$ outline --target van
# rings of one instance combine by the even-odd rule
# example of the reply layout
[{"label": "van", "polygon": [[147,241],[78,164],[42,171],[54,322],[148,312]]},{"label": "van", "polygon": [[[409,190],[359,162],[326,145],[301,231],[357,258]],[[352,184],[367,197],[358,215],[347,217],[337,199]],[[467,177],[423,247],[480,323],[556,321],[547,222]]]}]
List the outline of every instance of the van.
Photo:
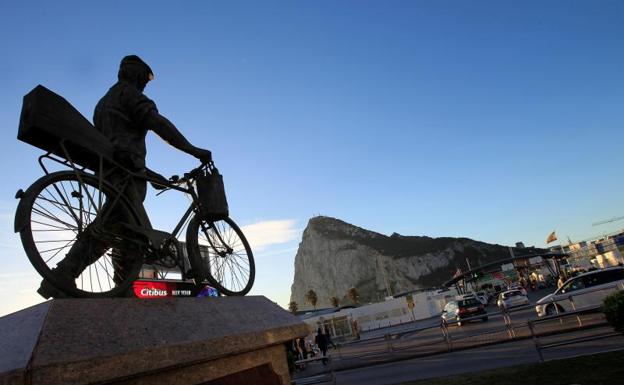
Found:
[{"label": "van", "polygon": [[601,305],[603,299],[616,290],[624,290],[624,267],[614,267],[601,270],[596,270],[582,274],[568,280],[558,289],[553,293],[537,301],[535,308],[538,316],[550,315],[573,310]]}]

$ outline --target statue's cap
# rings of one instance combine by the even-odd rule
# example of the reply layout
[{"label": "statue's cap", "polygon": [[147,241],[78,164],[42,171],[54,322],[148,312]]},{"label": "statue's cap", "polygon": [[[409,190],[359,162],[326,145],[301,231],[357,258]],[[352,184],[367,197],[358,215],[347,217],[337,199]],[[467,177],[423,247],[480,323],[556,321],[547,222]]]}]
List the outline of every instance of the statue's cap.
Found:
[{"label": "statue's cap", "polygon": [[126,56],[121,60],[120,67],[121,68],[128,66],[139,65],[143,66],[147,69],[148,73],[153,75],[153,71],[152,70],[147,63],[144,62],[141,58],[136,55],[129,55],[127,56]]}]

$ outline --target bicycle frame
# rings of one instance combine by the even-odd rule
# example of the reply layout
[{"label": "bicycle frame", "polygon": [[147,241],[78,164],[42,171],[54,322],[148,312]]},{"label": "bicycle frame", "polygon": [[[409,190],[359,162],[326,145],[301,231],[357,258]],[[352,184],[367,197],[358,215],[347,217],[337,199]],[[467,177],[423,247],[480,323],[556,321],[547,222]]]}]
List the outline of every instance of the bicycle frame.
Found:
[{"label": "bicycle frame", "polygon": [[[131,171],[117,162],[98,154],[99,159],[99,170],[93,174],[98,177],[100,192],[103,184],[108,184],[105,179],[112,171],[121,170],[125,173],[122,184],[118,186],[110,186],[116,193],[111,205],[115,205],[120,199],[126,199],[123,193],[130,183],[134,184],[134,180],[142,180],[165,187],[168,190],[175,190],[192,196],[192,201],[180,220],[175,227],[171,234],[176,239],[192,213],[198,211],[198,196],[191,184],[193,179],[191,177],[183,179],[183,183],[186,183],[186,187],[182,187],[180,183],[152,177],[148,175]],[[50,151],[38,158],[38,162],[46,175],[50,174],[43,162],[44,159],[48,159],[60,164],[66,166],[75,172],[78,180],[83,184],[80,174],[82,172],[86,172],[87,168],[76,165],[64,144],[65,140],[61,140],[59,145],[66,159],[59,159]],[[140,216],[136,213],[136,209],[134,202],[128,200],[130,207],[135,211],[135,215]],[[108,168],[107,172],[104,172],[105,164],[112,166]],[[103,220],[107,219],[108,212],[102,219]],[[81,222],[79,218],[75,218],[80,225]],[[101,203],[97,206],[101,210]],[[146,219],[150,217],[145,213]],[[191,174],[199,168],[189,173]]]},{"label": "bicycle frame", "polygon": [[[183,279],[192,278],[197,286],[206,280],[228,295],[244,295],[250,290],[255,274],[255,266],[250,246],[240,228],[229,218],[205,213],[196,182],[211,175],[219,175],[212,161],[202,162],[200,166],[184,174],[181,178],[173,177],[168,180],[148,169],[134,171],[117,162],[111,155],[83,151],[88,149],[70,147],[70,141],[60,140],[55,148],[38,157],[38,163],[46,175],[33,183],[25,193],[19,189],[15,196],[21,200],[16,213],[15,230],[21,233],[29,258],[37,270],[47,279],[81,296],[104,295],[117,289],[129,282],[128,276],[118,272],[128,268],[130,273],[137,274],[141,265],[152,265],[156,272],[179,268]],[[152,229],[143,205],[145,187],[148,181],[157,188],[161,185],[165,190],[173,190],[190,195],[191,201],[171,233]],[[58,254],[66,248],[73,249],[73,243],[83,235],[87,242],[80,246],[91,247],[91,240],[98,241],[97,249],[75,252],[71,257],[89,253],[87,277],[97,277],[99,288],[75,289],[65,278],[59,280],[51,271],[71,255]],[[65,225],[55,228],[54,223],[41,223],[54,229],[48,230],[68,232],[68,239],[59,240],[64,246],[45,251],[36,244],[46,242],[55,233],[34,237],[32,231],[48,231],[30,228],[31,214],[40,201],[55,212],[48,217]],[[100,263],[104,273],[97,270],[92,274],[90,269],[105,253],[107,259]],[[185,254],[178,240],[185,231],[187,245]],[[87,264],[81,264],[75,268],[80,275]],[[99,282],[100,273],[106,279],[104,289]],[[55,252],[50,258],[44,259],[41,253]],[[126,254],[133,258],[124,262],[118,260]],[[57,165],[49,164],[48,159]]]}]

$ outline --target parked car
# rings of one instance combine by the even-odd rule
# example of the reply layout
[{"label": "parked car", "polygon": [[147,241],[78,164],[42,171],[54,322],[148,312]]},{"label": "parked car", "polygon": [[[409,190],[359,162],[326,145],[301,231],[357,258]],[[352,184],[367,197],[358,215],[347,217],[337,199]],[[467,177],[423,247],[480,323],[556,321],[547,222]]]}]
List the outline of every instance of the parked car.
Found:
[{"label": "parked car", "polygon": [[497,306],[500,308],[509,309],[516,306],[521,306],[529,304],[529,300],[527,296],[523,294],[521,290],[516,289],[510,290],[500,293],[497,302]]},{"label": "parked car", "polygon": [[616,290],[619,284],[620,289],[624,289],[624,267],[615,267],[587,272],[567,280],[562,286],[553,293],[546,296],[537,301],[535,308],[538,316],[551,315],[561,312],[571,311],[575,308],[577,309],[587,307],[598,306],[606,296]]},{"label": "parked car", "polygon": [[466,299],[470,298],[474,298],[476,299],[486,307],[488,302],[487,298],[483,292],[479,292],[475,293],[474,292],[472,293],[459,295],[454,298],[457,300]]},{"label": "parked car", "polygon": [[447,324],[456,320],[458,326],[461,326],[465,319],[482,315],[481,320],[485,322],[488,318],[484,305],[476,298],[473,296],[467,298],[459,299],[448,302],[445,306],[441,316],[442,318],[442,322]]},{"label": "parked car", "polygon": [[519,290],[522,294],[526,296],[527,295],[527,291],[526,290],[523,286],[517,283],[513,283],[508,289],[509,290]]}]

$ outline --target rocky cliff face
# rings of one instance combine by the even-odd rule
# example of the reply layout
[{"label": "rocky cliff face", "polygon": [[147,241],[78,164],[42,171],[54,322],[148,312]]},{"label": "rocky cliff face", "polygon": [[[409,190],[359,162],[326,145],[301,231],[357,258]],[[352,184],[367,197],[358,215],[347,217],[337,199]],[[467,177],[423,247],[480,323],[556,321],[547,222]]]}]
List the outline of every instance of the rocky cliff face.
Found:
[{"label": "rocky cliff face", "polygon": [[[311,218],[305,230],[295,258],[295,270],[294,281],[291,288],[291,300],[296,302],[300,310],[313,308],[305,299],[305,293],[311,289],[315,291],[318,299],[316,308],[331,307],[330,297],[340,298],[340,304],[352,303],[345,294],[352,287],[356,288],[361,303],[382,300],[387,294],[388,288],[394,294],[414,289],[438,286],[451,278],[459,266],[465,271],[467,258],[473,267],[508,257],[509,253],[507,246],[484,243],[465,238],[435,238],[416,236],[405,236],[394,234],[387,236],[360,228],[334,218],[320,216]],[[527,250],[513,248],[516,255],[529,254]]]}]

